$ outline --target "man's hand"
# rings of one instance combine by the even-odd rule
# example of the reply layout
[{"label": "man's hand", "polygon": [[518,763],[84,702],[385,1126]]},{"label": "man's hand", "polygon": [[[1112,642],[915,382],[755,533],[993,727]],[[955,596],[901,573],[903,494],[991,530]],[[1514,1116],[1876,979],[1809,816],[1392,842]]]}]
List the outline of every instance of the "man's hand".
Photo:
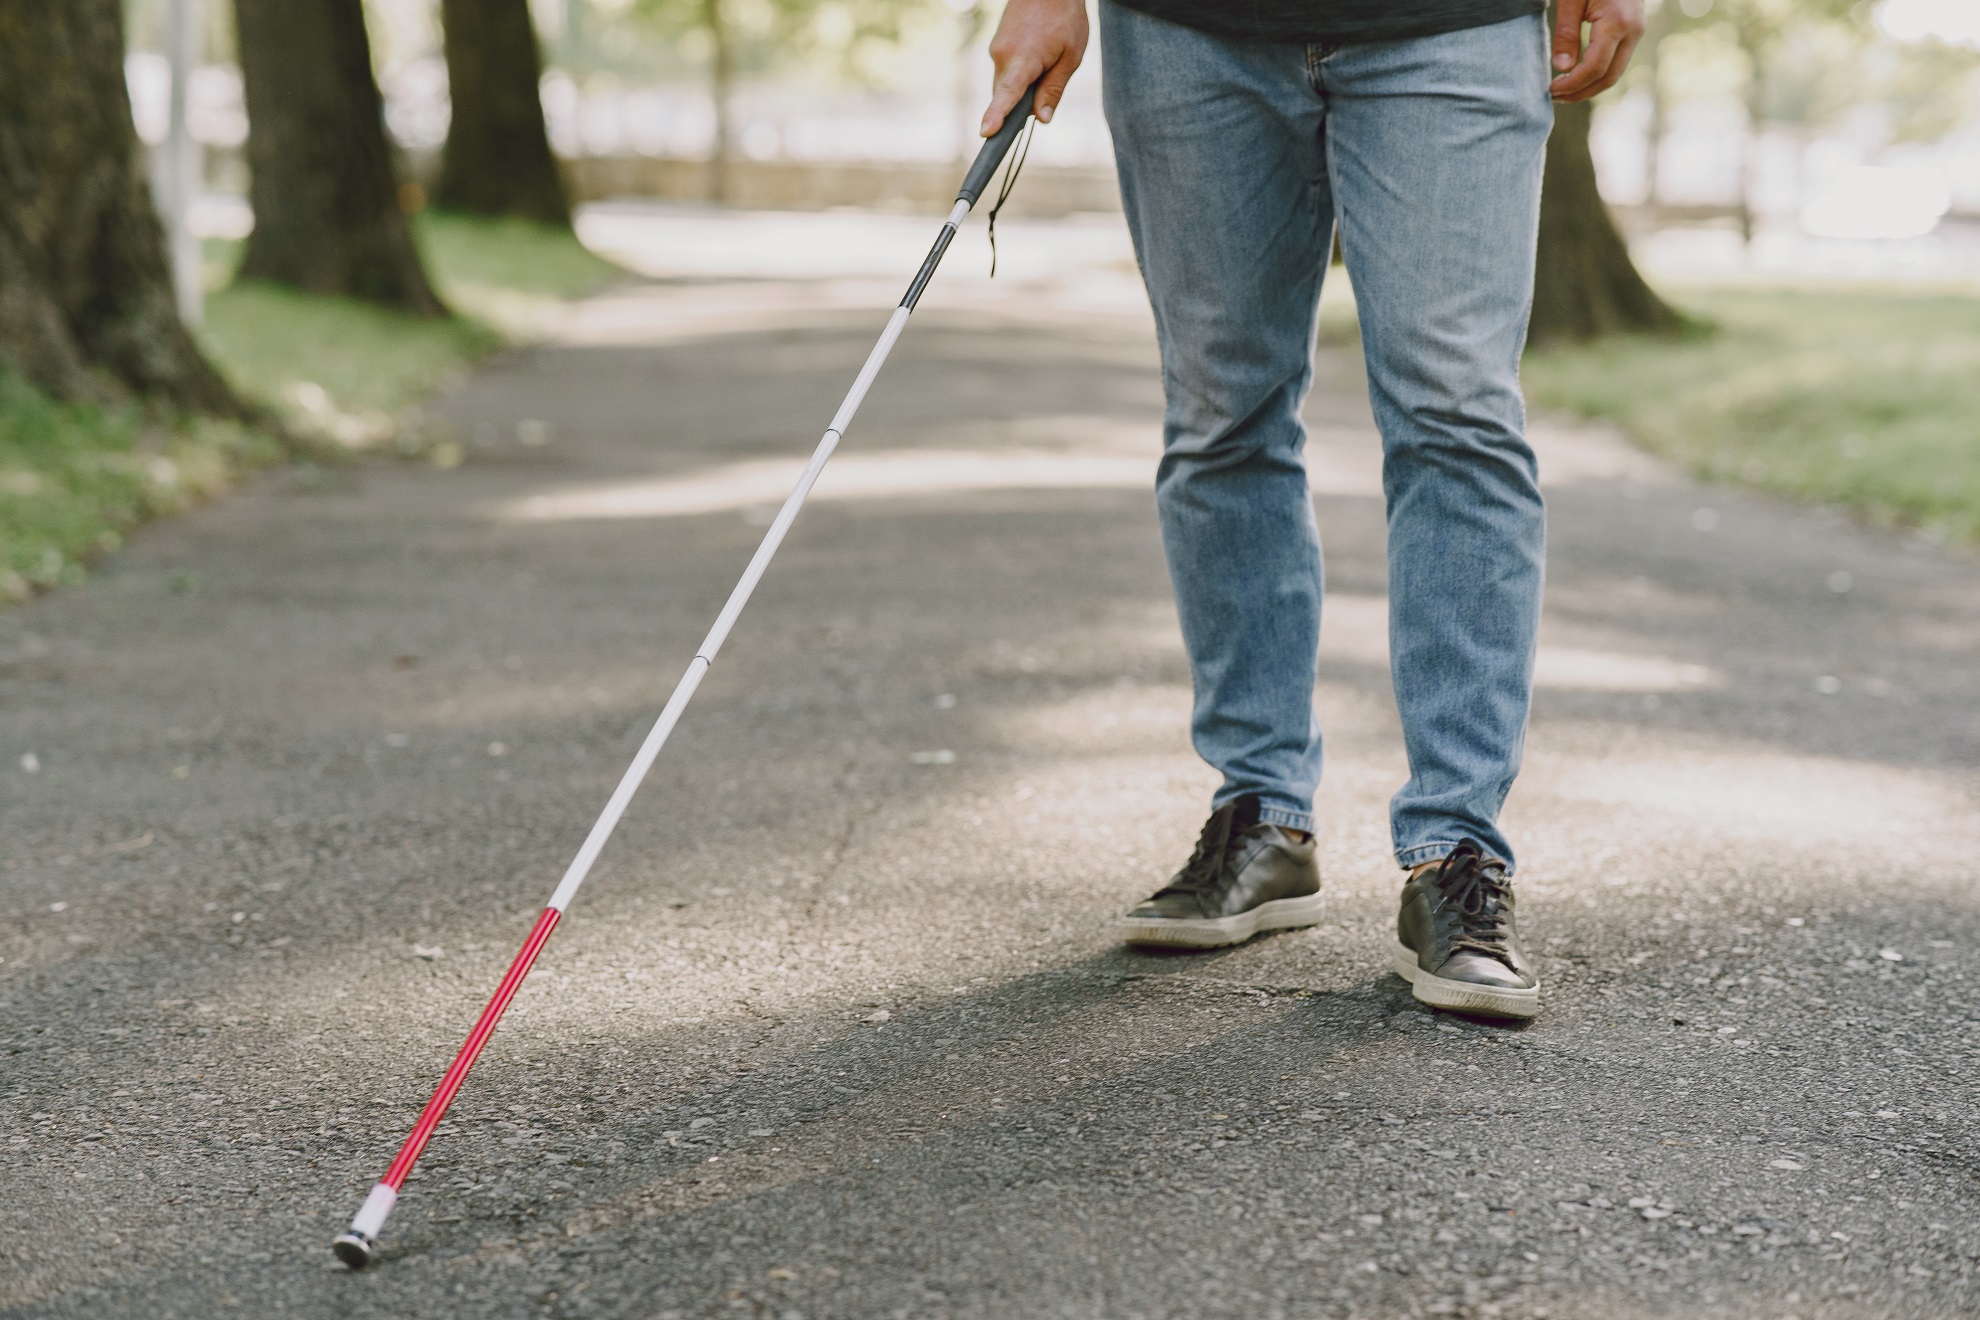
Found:
[{"label": "man's hand", "polygon": [[[1645,30],[1644,0],[1558,0],[1554,29],[1552,66],[1556,74],[1549,89],[1554,100],[1570,102],[1588,100],[1618,82]],[[1582,26],[1585,21],[1592,28],[1585,48],[1582,43]]]},{"label": "man's hand", "polygon": [[1027,87],[1044,75],[1036,97],[1034,112],[1040,122],[1048,123],[1073,73],[1081,63],[1088,38],[1088,21],[1084,0],[1009,0],[989,48],[996,71],[992,94],[979,131],[987,138],[996,132]]}]

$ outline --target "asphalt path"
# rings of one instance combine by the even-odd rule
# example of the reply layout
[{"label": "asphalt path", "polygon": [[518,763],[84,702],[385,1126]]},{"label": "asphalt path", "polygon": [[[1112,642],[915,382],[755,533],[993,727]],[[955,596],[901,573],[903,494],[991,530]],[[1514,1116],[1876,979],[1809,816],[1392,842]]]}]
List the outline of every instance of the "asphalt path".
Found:
[{"label": "asphalt path", "polygon": [[1980,565],[1969,555],[1682,479],[1600,432],[1537,423],[1552,515],[1549,602],[1528,767],[1507,810],[1522,856],[1522,916],[1544,980],[1542,1017],[1515,1028],[1422,1011],[1388,969],[1397,884],[1383,805],[1404,774],[1386,667],[1378,455],[1353,349],[1323,344],[1311,461],[1330,580],[1318,699],[1331,742],[1321,805],[1326,924],[1207,956],[1125,951],[1109,923],[1185,859],[1213,781],[1186,746],[1187,682],[1148,489],[1161,409],[1150,328],[1119,262],[1097,274],[939,283],[701,693],[408,1188],[374,1271],[347,1274],[326,1249],[397,1145],[687,660],[896,297],[899,280],[695,277],[626,284],[578,308],[552,342],[508,354],[437,405],[470,452],[457,470],[391,462],[281,472],[217,507],[149,529],[89,582],[0,618],[0,1315],[25,1316],[1082,1317],[1943,1317],[1980,1310],[1974,986],[1980,975]]}]

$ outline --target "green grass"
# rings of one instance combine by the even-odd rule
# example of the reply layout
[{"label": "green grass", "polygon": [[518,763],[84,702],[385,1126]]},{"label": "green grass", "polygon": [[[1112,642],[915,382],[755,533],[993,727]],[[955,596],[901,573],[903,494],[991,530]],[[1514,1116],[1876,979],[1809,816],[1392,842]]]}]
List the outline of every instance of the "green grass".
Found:
[{"label": "green grass", "polygon": [[22,600],[33,592],[80,580],[86,560],[119,547],[126,532],[148,518],[188,507],[227,486],[241,470],[277,458],[283,447],[269,434],[231,423],[196,421],[170,426],[149,422],[136,409],[56,404],[14,374],[0,370],[0,600]]},{"label": "green grass", "polygon": [[[459,461],[460,447],[425,430],[416,405],[503,344],[538,333],[564,300],[589,292],[619,275],[618,268],[587,251],[569,233],[523,223],[425,215],[416,225],[431,277],[460,316],[426,321],[360,302],[312,297],[267,284],[227,284],[241,245],[208,244],[209,294],[200,338],[214,362],[243,394],[270,409],[298,437],[324,451],[392,446],[446,464]],[[272,436],[231,424],[149,417],[135,409],[55,404],[19,378],[0,372],[0,602],[80,579],[88,559],[116,548],[133,526],[215,495],[253,467],[281,457],[285,447]]]},{"label": "green grass", "polygon": [[504,341],[488,324],[469,316],[429,322],[361,302],[315,297],[273,284],[240,284],[210,296],[200,338],[214,361],[241,392],[281,411],[295,413],[299,388],[313,383],[344,409],[389,412],[417,402],[438,384],[463,371]]},{"label": "green grass", "polygon": [[[273,408],[302,433],[361,448],[395,436],[402,426],[398,415],[508,341],[532,337],[563,301],[589,292],[620,274],[619,268],[586,250],[567,232],[521,222],[423,215],[415,225],[431,279],[459,315],[449,320],[423,320],[351,300],[316,298],[269,284],[235,283],[209,294],[202,339],[217,364],[244,392]],[[239,259],[239,243],[209,244],[208,269],[223,281]]]},{"label": "green grass", "polygon": [[623,274],[619,267],[583,247],[570,233],[518,220],[487,220],[427,212],[417,225],[428,259],[447,296],[471,310],[481,294],[522,295],[557,300],[580,296]]},{"label": "green grass", "polygon": [[1524,381],[1533,405],[1615,422],[1634,438],[1709,480],[1750,485],[1800,499],[1843,505],[1876,524],[1921,528],[1949,540],[1980,541],[1980,292],[1939,289],[1703,290],[1677,298],[1686,310],[1712,321],[1715,331],[1678,339],[1622,338],[1535,350],[1525,358]]}]

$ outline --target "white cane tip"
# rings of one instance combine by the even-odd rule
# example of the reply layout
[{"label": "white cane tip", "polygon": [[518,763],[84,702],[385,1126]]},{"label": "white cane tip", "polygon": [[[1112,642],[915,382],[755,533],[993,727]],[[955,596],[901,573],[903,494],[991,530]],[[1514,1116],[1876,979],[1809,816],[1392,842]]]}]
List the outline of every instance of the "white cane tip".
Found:
[{"label": "white cane tip", "polygon": [[353,1270],[363,1269],[375,1259],[376,1247],[372,1239],[355,1231],[346,1231],[333,1240],[332,1249],[340,1261]]}]

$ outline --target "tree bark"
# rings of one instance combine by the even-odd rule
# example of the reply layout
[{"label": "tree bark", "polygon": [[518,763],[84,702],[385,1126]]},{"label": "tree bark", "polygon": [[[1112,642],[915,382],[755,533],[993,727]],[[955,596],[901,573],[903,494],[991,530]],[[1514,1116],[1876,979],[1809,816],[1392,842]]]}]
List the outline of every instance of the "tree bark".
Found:
[{"label": "tree bark", "polygon": [[1675,332],[1683,327],[1683,319],[1651,290],[1634,267],[1626,245],[1598,191],[1589,142],[1592,108],[1586,102],[1556,105],[1556,123],[1547,148],[1541,205],[1533,314],[1528,337],[1531,342],[1581,340],[1618,332]]},{"label": "tree bark", "polygon": [[127,394],[174,409],[243,418],[253,415],[211,366],[178,318],[161,224],[146,179],[125,83],[122,0],[0,0],[0,362],[59,400],[108,399]]},{"label": "tree bark", "polygon": [[482,215],[518,217],[569,228],[570,206],[547,137],[539,87],[543,67],[527,0],[441,0],[452,111],[435,198],[436,206]]},{"label": "tree bark", "polygon": [[372,70],[361,0],[236,0],[239,46],[250,132],[247,148],[255,222],[238,277],[287,284],[311,293],[361,298],[431,317],[448,313],[427,279],[400,205],[393,157],[385,136],[380,95]]}]

